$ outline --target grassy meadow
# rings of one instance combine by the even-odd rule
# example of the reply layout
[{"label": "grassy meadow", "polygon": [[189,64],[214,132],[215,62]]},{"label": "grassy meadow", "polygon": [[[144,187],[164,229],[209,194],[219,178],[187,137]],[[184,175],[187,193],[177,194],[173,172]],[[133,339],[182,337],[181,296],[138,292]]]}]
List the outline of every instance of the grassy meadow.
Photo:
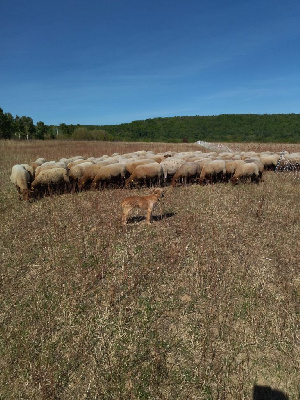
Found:
[{"label": "grassy meadow", "polygon": [[[131,194],[147,194],[147,189],[113,189],[52,196],[30,203],[19,201],[16,190],[9,180],[12,165],[19,163],[29,163],[40,157],[52,160],[79,155],[86,157],[140,150],[167,151],[199,150],[199,146],[192,144],[93,142],[34,142],[0,141],[0,360],[0,400],[97,399],[253,399],[254,386],[268,386],[283,393],[290,400],[296,400],[300,397],[299,362],[299,301],[300,173],[265,173],[262,184],[231,185],[227,184],[178,186],[173,191],[168,186],[164,200],[155,208],[153,225],[147,226],[138,212],[134,213],[125,232],[121,225],[121,200]],[[247,150],[300,151],[300,145],[260,144],[238,144],[229,144],[232,149]]]}]

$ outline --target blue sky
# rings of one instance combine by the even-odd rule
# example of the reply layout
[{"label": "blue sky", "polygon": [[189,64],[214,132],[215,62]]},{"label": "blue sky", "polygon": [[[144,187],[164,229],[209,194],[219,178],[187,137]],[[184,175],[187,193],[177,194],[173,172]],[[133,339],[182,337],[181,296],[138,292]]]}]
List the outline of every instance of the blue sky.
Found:
[{"label": "blue sky", "polygon": [[0,108],[13,115],[30,116],[35,122],[42,121],[48,124],[116,124],[149,118],[194,115],[207,115],[257,113],[300,113],[300,2],[296,0],[207,0],[53,0],[46,2],[39,0],[0,0]]}]

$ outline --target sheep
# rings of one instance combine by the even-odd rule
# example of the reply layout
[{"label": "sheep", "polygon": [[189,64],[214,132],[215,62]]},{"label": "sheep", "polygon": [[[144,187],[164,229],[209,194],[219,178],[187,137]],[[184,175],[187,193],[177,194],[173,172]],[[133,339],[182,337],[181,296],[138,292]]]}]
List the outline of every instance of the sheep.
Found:
[{"label": "sheep", "polygon": [[189,157],[184,159],[188,162],[198,162],[202,160],[203,158],[202,156],[196,155],[192,155]]},{"label": "sheep", "polygon": [[238,165],[234,174],[230,181],[234,184],[236,184],[241,181],[244,182],[250,179],[252,183],[253,182],[254,182],[258,184],[260,179],[259,176],[259,168],[257,164],[253,162],[248,162],[250,163],[246,163]]},{"label": "sheep", "polygon": [[118,157],[105,157],[107,158],[103,158],[100,162],[101,163],[104,165],[106,165],[115,164],[119,162],[119,161]]},{"label": "sheep", "polygon": [[67,158],[62,158],[58,161],[60,162],[64,162],[63,163],[67,164],[76,160],[83,159],[85,158],[81,156],[73,156],[75,157]]},{"label": "sheep", "polygon": [[75,165],[72,166],[69,171],[69,179],[72,190],[74,191],[78,189],[78,182],[81,178],[83,175],[85,170],[89,167],[93,165],[94,165],[94,163],[90,161],[86,161],[79,164]]},{"label": "sheep", "polygon": [[295,152],[296,153],[291,153],[287,155],[286,156],[287,159],[294,162],[300,163],[300,154],[298,151],[297,153]]},{"label": "sheep", "polygon": [[69,170],[74,166],[87,162],[87,160],[83,159],[79,159],[72,161],[68,163],[67,164],[67,169]]},{"label": "sheep", "polygon": [[31,165],[27,164],[21,164],[29,173],[31,177],[31,179],[32,181],[35,174],[35,171],[33,167]]},{"label": "sheep", "polygon": [[290,153],[292,154],[288,154],[281,158],[278,162],[275,170],[278,172],[287,171],[292,171],[299,170],[300,168],[300,155],[296,153]]},{"label": "sheep", "polygon": [[243,164],[244,164],[244,160],[226,160],[225,163],[226,172],[225,179],[227,183],[232,177],[233,176],[238,165]]},{"label": "sheep", "polygon": [[36,171],[37,167],[38,167],[46,162],[47,161],[43,158],[39,158],[37,159],[29,165],[33,168],[34,172]]},{"label": "sheep", "polygon": [[260,158],[261,161],[264,165],[264,169],[266,170],[270,170],[274,171],[280,158],[280,155],[276,154],[269,154],[271,155],[264,154],[262,155],[261,153]]},{"label": "sheep", "polygon": [[208,182],[213,183],[217,181],[220,181],[225,180],[226,176],[226,168],[225,161],[223,160],[213,160],[205,163],[201,171],[199,180],[200,184],[204,184]]},{"label": "sheep", "polygon": [[91,165],[89,167],[85,168],[82,175],[78,180],[78,189],[81,190],[85,188],[88,188],[94,179],[98,172],[100,172],[101,168],[103,168],[106,164],[103,165],[102,163],[99,163]]},{"label": "sheep", "polygon": [[123,156],[122,157],[126,159],[130,159],[134,158],[134,154],[132,153],[125,153],[121,155]]},{"label": "sheep", "polygon": [[179,167],[185,163],[185,160],[177,158],[172,157],[168,157],[170,158],[167,158],[159,164],[162,166],[164,178],[165,182],[173,177],[177,171]]},{"label": "sheep", "polygon": [[34,161],[37,163],[42,164],[46,162],[46,159],[44,158],[40,158],[42,157],[38,158]]},{"label": "sheep", "polygon": [[288,167],[289,170],[300,170],[300,153],[291,153],[286,156]]},{"label": "sheep", "polygon": [[119,186],[123,186],[124,184],[126,173],[125,165],[120,163],[118,164],[113,164],[105,166],[102,167],[93,180],[91,187],[95,189],[101,185],[99,184],[105,183],[103,184],[110,183],[117,183]]},{"label": "sheep", "polygon": [[141,151],[136,151],[133,153],[135,156],[142,157],[143,157],[148,153],[144,150],[139,150]]},{"label": "sheep", "polygon": [[254,157],[256,157],[259,155],[255,152],[253,151],[249,151],[247,152],[241,152],[240,155],[241,159],[245,160],[246,159]]},{"label": "sheep", "polygon": [[164,156],[165,158],[172,157],[177,153],[173,151],[166,151],[164,154]]},{"label": "sheep", "polygon": [[30,173],[23,165],[17,164],[12,167],[11,175],[10,176],[10,180],[16,187],[18,191],[20,201],[21,200],[29,200],[29,190],[32,179],[32,175]]},{"label": "sheep", "polygon": [[291,170],[293,169],[293,165],[289,162],[289,160],[283,157],[278,161],[276,168],[275,167],[275,172],[279,172]]},{"label": "sheep", "polygon": [[211,162],[213,160],[210,158],[204,158],[200,159],[199,161],[199,159],[196,161],[199,166],[199,174],[200,174],[204,166],[207,162]]},{"label": "sheep", "polygon": [[35,178],[39,175],[41,171],[48,169],[59,168],[66,168],[66,164],[65,163],[60,161],[61,162],[50,161],[48,162],[46,162],[36,168],[35,173]]},{"label": "sheep", "polygon": [[218,154],[218,158],[219,157],[223,159],[227,159],[232,157],[232,153],[230,152],[221,152]]},{"label": "sheep", "polygon": [[53,168],[51,169],[46,169],[40,172],[40,173],[34,180],[31,185],[31,189],[35,196],[40,196],[44,191],[49,193],[53,190],[58,191],[65,190],[69,183],[69,179],[66,168]]},{"label": "sheep", "polygon": [[192,179],[197,177],[198,174],[199,176],[200,167],[198,163],[196,162],[186,162],[180,166],[174,175],[171,182],[173,188],[175,186],[177,182],[180,178],[183,180],[184,184],[186,184],[192,180]]},{"label": "sheep", "polygon": [[104,158],[102,157],[90,157],[85,160],[86,161],[90,161],[94,163],[98,163],[104,160]]},{"label": "sheep", "polygon": [[129,174],[132,174],[135,168],[139,165],[141,165],[153,163],[153,160],[149,159],[139,159],[135,158],[133,159],[129,159],[129,161],[125,162],[125,166],[126,170]]},{"label": "sheep", "polygon": [[153,160],[152,161],[152,162],[154,161],[158,163],[161,163],[165,158],[166,157],[162,154],[157,154],[153,155],[149,155],[149,159]]},{"label": "sheep", "polygon": [[129,185],[129,183],[133,183],[135,181],[139,181],[143,180],[144,184],[150,183],[160,183],[160,179],[163,173],[162,166],[158,163],[154,162],[149,164],[139,165],[137,166],[129,177],[129,178],[126,179],[125,183],[125,187]]},{"label": "sheep", "polygon": [[258,167],[259,173],[259,178],[260,182],[262,180],[262,176],[264,169],[264,165],[261,161],[259,157],[251,157],[253,158],[249,158],[244,160],[246,163],[250,163],[254,162]]},{"label": "sheep", "polygon": [[[155,153],[151,151],[139,151],[121,155],[115,152],[112,156],[106,155],[96,158],[92,157],[88,159],[78,156],[70,158],[62,158],[59,162],[53,161],[46,161],[43,157],[30,164],[21,164],[15,169],[25,176],[26,185],[17,186],[20,198],[29,199],[31,182],[36,195],[40,190],[50,187],[60,188],[68,182],[72,185],[73,189],[86,187],[90,184],[94,189],[103,183],[117,183],[121,186],[124,179],[127,187],[131,182],[143,181],[148,184],[160,183],[160,178],[164,175],[164,182],[171,181],[173,188],[180,178],[185,183],[195,180],[201,183],[212,182],[223,180],[234,182],[250,180],[256,182],[262,181],[263,169],[289,169],[293,170],[299,168],[299,153],[247,152],[223,152],[219,154],[215,152],[205,153],[199,151],[175,153],[169,152]],[[41,183],[38,178],[42,172],[62,167],[68,179],[57,184],[53,182]],[[247,170],[244,175],[237,169],[244,164],[256,164],[258,171],[258,178],[255,169],[251,174]]]}]

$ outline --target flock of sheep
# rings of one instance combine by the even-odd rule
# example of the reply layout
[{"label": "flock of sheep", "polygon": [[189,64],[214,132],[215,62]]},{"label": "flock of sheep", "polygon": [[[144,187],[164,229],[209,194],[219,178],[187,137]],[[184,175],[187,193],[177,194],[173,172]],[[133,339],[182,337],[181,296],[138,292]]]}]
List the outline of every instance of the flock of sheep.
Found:
[{"label": "flock of sheep", "polygon": [[39,198],[47,194],[78,191],[86,189],[98,189],[110,186],[123,188],[143,184],[149,186],[164,186],[170,184],[174,187],[179,184],[197,183],[204,184],[219,182],[230,182],[234,184],[248,181],[258,183],[262,180],[263,170],[299,169],[300,163],[300,153],[246,152],[212,152],[204,153],[200,151],[186,152],[174,152],[156,153],[149,151],[137,151],[132,153],[122,154],[116,153],[111,156],[105,155],[98,158],[92,157],[85,159],[81,156],[69,158],[63,158],[58,161],[46,161],[43,157],[30,164],[18,164],[13,166],[10,178],[11,182],[16,186],[20,199],[27,200]]}]

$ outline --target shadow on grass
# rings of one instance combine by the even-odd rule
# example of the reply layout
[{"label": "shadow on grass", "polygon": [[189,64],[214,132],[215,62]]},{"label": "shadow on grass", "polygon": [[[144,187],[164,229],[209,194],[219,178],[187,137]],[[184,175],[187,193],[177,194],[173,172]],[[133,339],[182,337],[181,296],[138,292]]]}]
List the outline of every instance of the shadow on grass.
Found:
[{"label": "shadow on grass", "polygon": [[277,390],[270,388],[272,387],[267,386],[263,386],[255,385],[253,389],[253,400],[289,400],[289,397],[284,392]]},{"label": "shadow on grass", "polygon": [[[164,219],[169,218],[175,215],[175,213],[171,212],[173,213],[166,213],[159,215],[153,215],[152,218],[153,221],[159,221]],[[135,216],[128,218],[127,223],[127,224],[131,224],[140,222],[144,220],[146,220],[146,216]]]}]

